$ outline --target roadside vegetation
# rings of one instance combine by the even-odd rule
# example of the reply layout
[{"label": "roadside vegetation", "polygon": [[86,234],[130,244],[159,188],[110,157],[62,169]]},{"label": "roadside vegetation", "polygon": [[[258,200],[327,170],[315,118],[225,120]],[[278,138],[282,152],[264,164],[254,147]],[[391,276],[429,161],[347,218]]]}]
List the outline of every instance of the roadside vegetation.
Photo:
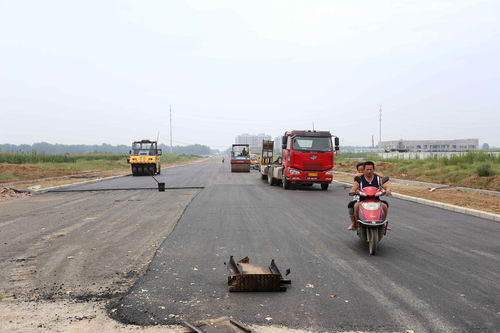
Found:
[{"label": "roadside vegetation", "polygon": [[166,153],[168,154],[163,154],[161,157],[161,162],[164,163],[171,163],[185,161],[193,160],[201,158],[201,156],[193,154],[186,154],[170,153]]},{"label": "roadside vegetation", "polygon": [[[0,183],[11,182],[21,180],[26,180],[61,176],[110,170],[129,169],[127,162],[128,154],[41,154],[33,153],[29,154],[11,153],[0,153]],[[194,160],[202,157],[191,154],[164,154],[161,158],[163,165],[171,163]]]},{"label": "roadside vegetation", "polygon": [[355,164],[362,160],[371,160],[376,162],[377,168],[382,174],[397,178],[458,186],[462,186],[500,191],[500,156],[496,157],[485,152],[469,152],[463,155],[446,158],[406,159],[390,158],[392,159],[384,159],[375,154],[363,153],[340,153],[337,158],[337,162],[336,166],[338,171],[352,172],[355,168]]}]

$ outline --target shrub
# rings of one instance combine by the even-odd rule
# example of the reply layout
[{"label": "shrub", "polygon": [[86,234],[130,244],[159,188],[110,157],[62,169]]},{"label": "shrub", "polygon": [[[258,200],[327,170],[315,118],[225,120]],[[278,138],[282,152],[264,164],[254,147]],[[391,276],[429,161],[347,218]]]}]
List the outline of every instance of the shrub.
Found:
[{"label": "shrub", "polygon": [[482,177],[486,177],[495,175],[495,173],[493,169],[492,171],[491,165],[486,163],[482,163],[484,164],[480,164],[476,169],[477,174]]}]

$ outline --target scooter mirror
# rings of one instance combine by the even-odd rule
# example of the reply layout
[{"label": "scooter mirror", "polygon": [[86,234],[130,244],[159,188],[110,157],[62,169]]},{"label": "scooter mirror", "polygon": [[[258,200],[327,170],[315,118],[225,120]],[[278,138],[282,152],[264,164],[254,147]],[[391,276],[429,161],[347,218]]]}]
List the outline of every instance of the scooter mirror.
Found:
[{"label": "scooter mirror", "polygon": [[382,183],[384,184],[390,180],[390,178],[388,176],[384,176],[382,179]]}]

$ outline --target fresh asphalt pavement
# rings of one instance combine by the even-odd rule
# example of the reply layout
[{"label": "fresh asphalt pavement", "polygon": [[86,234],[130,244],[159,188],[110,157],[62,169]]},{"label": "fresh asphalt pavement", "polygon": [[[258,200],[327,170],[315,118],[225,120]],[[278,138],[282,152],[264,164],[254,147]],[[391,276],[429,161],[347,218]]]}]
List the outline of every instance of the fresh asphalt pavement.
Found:
[{"label": "fresh asphalt pavement", "polygon": [[65,187],[58,188],[57,191],[62,191],[67,190],[71,191],[86,190],[104,190],[108,189],[112,190],[127,189],[158,189],[157,182],[164,182],[166,187],[202,187],[208,184],[213,178],[219,174],[220,165],[215,166],[215,161],[214,159],[209,162],[203,162],[171,167],[162,169],[160,175],[154,175],[154,177],[146,176],[132,176],[131,174],[123,177],[119,177],[103,181],[95,182],[91,182]]},{"label": "fresh asphalt pavement", "polygon": [[[370,257],[366,246],[351,232],[347,231],[347,190],[337,184],[325,192],[317,187],[285,190],[278,186],[268,186],[254,170],[250,173],[230,173],[228,164],[223,164],[216,158],[201,163],[167,169],[158,178],[169,186],[206,186],[189,205],[173,231],[159,248],[148,269],[127,294],[108,308],[112,316],[124,322],[144,325],[167,324],[229,316],[246,323],[281,325],[318,331],[339,330],[402,331],[411,329],[417,332],[495,332],[500,326],[500,242],[500,225],[494,222],[393,198],[389,200],[392,231],[381,241],[377,255]],[[252,263],[267,264],[274,258],[282,272],[290,267],[292,284],[286,292],[260,293],[228,293],[225,263],[231,254],[237,259],[249,256]],[[154,187],[156,183],[149,177],[123,177],[108,181],[81,185],[72,189]]]}]

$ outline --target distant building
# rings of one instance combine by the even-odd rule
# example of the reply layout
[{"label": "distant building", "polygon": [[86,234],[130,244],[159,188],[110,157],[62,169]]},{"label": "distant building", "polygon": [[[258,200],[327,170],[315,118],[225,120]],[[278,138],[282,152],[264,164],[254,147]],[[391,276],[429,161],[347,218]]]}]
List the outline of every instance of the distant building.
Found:
[{"label": "distant building", "polygon": [[251,153],[260,153],[262,149],[262,141],[265,140],[271,140],[271,136],[263,133],[255,135],[246,133],[240,135],[235,138],[235,143],[240,144],[249,144]]},{"label": "distant building", "polygon": [[479,150],[479,139],[471,139],[440,140],[405,140],[385,141],[381,141],[378,146],[388,151],[399,151],[422,152],[457,152],[464,151]]}]

